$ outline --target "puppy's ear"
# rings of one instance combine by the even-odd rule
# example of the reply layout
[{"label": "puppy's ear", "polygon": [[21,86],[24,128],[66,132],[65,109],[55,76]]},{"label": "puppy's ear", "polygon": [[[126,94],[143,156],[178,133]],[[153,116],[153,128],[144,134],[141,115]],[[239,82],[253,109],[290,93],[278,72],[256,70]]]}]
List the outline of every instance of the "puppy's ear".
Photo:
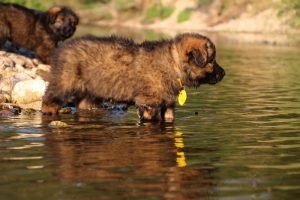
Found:
[{"label": "puppy's ear", "polygon": [[196,49],[192,49],[188,54],[189,58],[189,62],[195,62],[195,64],[199,67],[203,67],[204,65],[204,61],[201,56],[200,53],[200,51]]},{"label": "puppy's ear", "polygon": [[60,11],[61,11],[61,7],[57,6],[55,6],[51,8],[47,11],[47,15],[48,21],[50,24],[54,24],[56,21],[57,16]]}]

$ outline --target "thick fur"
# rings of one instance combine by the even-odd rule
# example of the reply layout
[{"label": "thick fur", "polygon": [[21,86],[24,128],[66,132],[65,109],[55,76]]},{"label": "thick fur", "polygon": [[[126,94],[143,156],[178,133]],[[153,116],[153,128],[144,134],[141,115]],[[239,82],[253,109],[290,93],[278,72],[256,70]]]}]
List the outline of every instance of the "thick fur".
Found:
[{"label": "thick fur", "polygon": [[79,19],[77,15],[69,8],[65,7],[53,7],[45,12],[34,10],[15,4],[0,3],[0,48],[4,45],[5,41],[9,40],[16,45],[22,47],[35,51],[38,58],[45,63],[49,63],[50,59],[51,51],[57,46],[58,42],[62,41],[72,36],[76,29]]},{"label": "thick fur", "polygon": [[56,49],[52,58],[53,64],[50,75],[50,82],[43,100],[42,112],[56,114],[61,105],[71,99],[76,103],[86,98],[93,99],[97,99],[112,100],[116,102],[124,102],[136,105],[141,119],[150,120],[164,120],[173,121],[174,117],[174,108],[177,97],[181,89],[181,85],[177,79],[180,78],[184,86],[191,87],[197,87],[205,83],[215,84],[222,79],[225,74],[224,70],[219,66],[215,60],[215,46],[208,38],[198,34],[186,34],[178,35],[174,40],[167,40],[148,42],[148,41],[138,44],[131,40],[122,38],[116,36],[99,38],[90,36],[69,40]]}]

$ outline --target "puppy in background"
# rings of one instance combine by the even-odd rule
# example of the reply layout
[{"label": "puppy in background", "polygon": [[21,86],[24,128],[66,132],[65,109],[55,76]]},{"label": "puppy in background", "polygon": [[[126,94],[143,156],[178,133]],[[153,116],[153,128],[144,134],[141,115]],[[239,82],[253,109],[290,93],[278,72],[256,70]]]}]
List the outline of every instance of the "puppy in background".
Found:
[{"label": "puppy in background", "polygon": [[66,7],[56,6],[51,8],[45,12],[30,9],[16,4],[0,3],[0,49],[5,43],[7,39],[15,45],[35,51],[36,57],[46,64],[50,64],[50,58],[51,52],[57,45],[61,41],[63,41],[73,35],[79,22],[79,18],[70,8]]}]

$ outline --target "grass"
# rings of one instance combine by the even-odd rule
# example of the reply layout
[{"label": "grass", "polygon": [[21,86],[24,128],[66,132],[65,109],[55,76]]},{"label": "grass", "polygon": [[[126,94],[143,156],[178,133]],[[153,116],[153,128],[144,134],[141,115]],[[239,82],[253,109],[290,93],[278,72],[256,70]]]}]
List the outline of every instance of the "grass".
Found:
[{"label": "grass", "polygon": [[133,7],[134,7],[135,3],[135,1],[133,0],[115,0],[113,1],[117,10],[121,11],[125,11]]},{"label": "grass", "polygon": [[190,13],[192,12],[186,9],[182,11],[181,11],[177,17],[177,22],[180,23],[187,21],[190,19],[192,13]]},{"label": "grass", "polygon": [[175,7],[171,7],[165,6],[167,7],[162,7],[160,13],[160,17],[161,19],[165,19],[171,16],[171,15],[175,9],[173,8]]},{"label": "grass", "polygon": [[202,5],[206,5],[212,3],[213,0],[197,0],[198,4]]},{"label": "grass", "polygon": [[174,10],[174,7],[165,6],[161,7],[155,6],[150,6],[146,11],[145,16],[143,20],[144,23],[152,23],[156,20],[158,19],[163,20],[169,17],[170,17]]},{"label": "grass", "polygon": [[285,13],[294,12],[294,16],[291,19],[289,23],[291,27],[296,28],[300,28],[300,1],[298,0],[283,0],[280,5],[280,6],[278,14],[280,16],[284,15]]},{"label": "grass", "polygon": [[298,0],[288,0],[284,1],[284,2],[288,8],[288,10],[292,10],[295,11],[295,14],[291,20],[290,25],[295,28],[300,28],[300,1]]},{"label": "grass", "polygon": [[85,6],[83,6],[84,8],[93,9],[98,7],[102,4],[104,4],[109,2],[109,0],[80,0],[78,1]]}]

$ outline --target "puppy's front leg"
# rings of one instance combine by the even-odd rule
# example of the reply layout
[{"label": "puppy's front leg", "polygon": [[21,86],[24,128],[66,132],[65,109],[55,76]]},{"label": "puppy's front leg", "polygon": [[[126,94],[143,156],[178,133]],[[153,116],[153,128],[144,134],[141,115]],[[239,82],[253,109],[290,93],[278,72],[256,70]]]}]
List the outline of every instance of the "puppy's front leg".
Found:
[{"label": "puppy's front leg", "polygon": [[138,110],[137,110],[139,117],[141,121],[159,121],[161,120],[160,111],[159,113],[159,108],[154,106],[150,106],[146,104],[142,105],[137,106]]},{"label": "puppy's front leg", "polygon": [[166,107],[166,108],[161,110],[161,115],[162,119],[166,122],[171,123],[173,122],[175,117],[174,114],[175,116],[174,112],[175,114],[174,109],[175,109],[174,106],[168,106],[170,107]]}]

